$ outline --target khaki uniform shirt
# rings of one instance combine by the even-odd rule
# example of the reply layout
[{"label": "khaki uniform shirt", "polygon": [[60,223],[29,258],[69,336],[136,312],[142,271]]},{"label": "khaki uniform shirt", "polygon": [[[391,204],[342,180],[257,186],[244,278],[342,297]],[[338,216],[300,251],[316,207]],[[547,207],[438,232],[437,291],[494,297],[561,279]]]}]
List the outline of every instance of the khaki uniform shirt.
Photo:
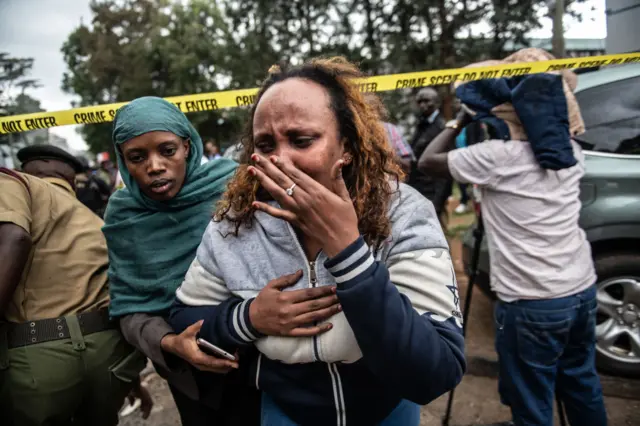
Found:
[{"label": "khaki uniform shirt", "polygon": [[5,312],[5,320],[16,323],[82,313],[107,307],[109,302],[107,278],[108,258],[106,242],[101,230],[103,221],[76,199],[75,192],[65,180],[52,178],[41,179],[25,174],[20,174],[28,184],[30,193],[20,181],[0,172],[0,223],[12,223],[21,227],[32,236],[32,249],[21,279]]}]

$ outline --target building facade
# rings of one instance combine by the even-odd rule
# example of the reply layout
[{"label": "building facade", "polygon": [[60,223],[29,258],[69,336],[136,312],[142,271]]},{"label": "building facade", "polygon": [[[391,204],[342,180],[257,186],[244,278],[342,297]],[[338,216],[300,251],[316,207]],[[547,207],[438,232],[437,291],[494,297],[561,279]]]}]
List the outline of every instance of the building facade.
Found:
[{"label": "building facade", "polygon": [[622,53],[627,53],[640,51],[640,0],[606,0],[607,29],[606,50],[607,54]]},{"label": "building facade", "polygon": [[[570,58],[575,57],[582,57],[602,55],[605,54],[606,48],[606,39],[589,39],[565,38],[565,49],[566,57]],[[529,41],[529,47],[536,47],[552,52],[552,38],[532,38],[527,41]],[[505,52],[514,52],[524,47],[524,45],[508,41],[505,45]],[[640,0],[633,0],[639,2]]]}]

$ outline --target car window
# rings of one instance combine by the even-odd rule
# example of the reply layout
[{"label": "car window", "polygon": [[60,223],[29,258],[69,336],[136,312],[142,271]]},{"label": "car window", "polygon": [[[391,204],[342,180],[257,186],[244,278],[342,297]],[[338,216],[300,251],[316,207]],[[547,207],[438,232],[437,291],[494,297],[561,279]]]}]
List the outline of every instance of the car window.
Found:
[{"label": "car window", "polygon": [[579,91],[576,95],[586,127],[586,132],[577,138],[585,146],[596,151],[624,154],[640,155],[640,77],[634,77]]}]

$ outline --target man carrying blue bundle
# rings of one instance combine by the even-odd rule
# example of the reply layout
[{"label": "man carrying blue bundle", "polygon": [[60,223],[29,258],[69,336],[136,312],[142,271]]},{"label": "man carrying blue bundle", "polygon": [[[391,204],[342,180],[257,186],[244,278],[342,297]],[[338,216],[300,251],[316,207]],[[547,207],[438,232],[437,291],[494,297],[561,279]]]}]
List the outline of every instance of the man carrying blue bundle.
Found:
[{"label": "man carrying blue bundle", "polygon": [[[571,138],[584,132],[584,124],[573,92],[577,77],[568,70],[563,72],[475,81],[458,85],[456,94],[463,104],[462,111],[428,147],[420,158],[418,167],[432,175],[452,177],[459,182],[475,184],[481,188],[483,219],[487,234],[491,261],[491,287],[498,297],[495,314],[496,330],[496,346],[500,363],[499,390],[503,403],[510,407],[515,425],[553,425],[554,389],[564,404],[571,425],[601,426],[607,423],[600,381],[595,368],[596,278],[589,244],[578,222],[581,205],[579,182],[584,173],[584,158],[580,148]],[[450,151],[460,130],[473,121],[481,121],[489,127],[490,140],[465,148]],[[551,60],[553,56],[542,50],[529,48],[517,52],[502,61],[491,61],[471,66],[492,65]]]}]

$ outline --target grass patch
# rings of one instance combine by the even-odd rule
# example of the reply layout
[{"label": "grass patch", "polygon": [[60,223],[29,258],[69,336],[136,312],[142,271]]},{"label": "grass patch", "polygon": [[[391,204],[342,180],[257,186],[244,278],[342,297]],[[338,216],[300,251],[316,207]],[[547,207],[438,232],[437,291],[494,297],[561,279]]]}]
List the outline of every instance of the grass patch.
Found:
[{"label": "grass patch", "polygon": [[446,236],[450,238],[461,238],[464,234],[471,226],[473,224],[462,224],[454,226],[448,228],[446,232]]}]

